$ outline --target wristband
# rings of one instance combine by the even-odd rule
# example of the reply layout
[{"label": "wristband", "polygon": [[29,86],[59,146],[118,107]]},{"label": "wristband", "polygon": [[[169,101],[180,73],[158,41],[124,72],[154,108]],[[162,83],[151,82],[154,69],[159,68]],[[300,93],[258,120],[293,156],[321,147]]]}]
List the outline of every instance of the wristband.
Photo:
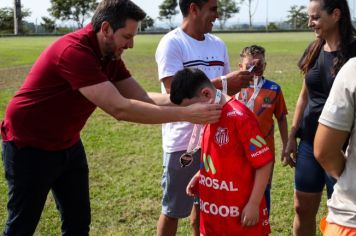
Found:
[{"label": "wristband", "polygon": [[220,76],[220,77],[222,84],[222,92],[225,94],[227,94],[227,76],[223,75],[224,76]]}]

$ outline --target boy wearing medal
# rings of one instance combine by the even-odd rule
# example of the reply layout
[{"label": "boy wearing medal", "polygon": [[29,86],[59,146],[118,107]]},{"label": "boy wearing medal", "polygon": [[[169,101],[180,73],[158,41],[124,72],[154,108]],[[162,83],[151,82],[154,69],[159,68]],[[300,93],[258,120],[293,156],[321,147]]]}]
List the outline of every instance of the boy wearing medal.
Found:
[{"label": "boy wearing medal", "polygon": [[[251,70],[254,74],[254,81],[248,88],[240,90],[242,91],[236,95],[236,98],[242,102],[255,114],[264,138],[266,141],[275,158],[274,127],[274,122],[273,115],[277,121],[282,143],[281,162],[282,160],[284,166],[288,164],[292,167],[294,164],[284,153],[288,137],[288,131],[286,115],[288,114],[281,87],[276,82],[266,79],[263,75],[266,66],[265,57],[265,50],[262,46],[253,45],[244,48],[240,55],[241,61],[238,65],[241,70]],[[270,211],[270,193],[272,177],[272,173],[265,194],[268,211]]]},{"label": "boy wearing medal", "polygon": [[187,186],[187,193],[191,196],[200,196],[200,234],[204,236],[224,235],[263,236],[270,234],[268,215],[264,194],[273,165],[273,158],[269,148],[260,131],[255,115],[245,106],[234,97],[230,97],[215,88],[208,78],[201,70],[194,68],[186,68],[177,72],[173,77],[170,96],[172,103],[185,106],[196,102],[221,104],[223,106],[221,118],[217,123],[209,124],[204,127],[201,143],[200,169]]}]

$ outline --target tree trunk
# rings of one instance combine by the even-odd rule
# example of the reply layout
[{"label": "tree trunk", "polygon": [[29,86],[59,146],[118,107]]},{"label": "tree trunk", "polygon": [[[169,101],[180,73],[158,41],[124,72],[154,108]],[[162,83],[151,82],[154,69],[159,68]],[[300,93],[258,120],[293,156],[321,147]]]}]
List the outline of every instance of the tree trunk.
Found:
[{"label": "tree trunk", "polygon": [[252,19],[253,15],[252,11],[251,7],[252,9],[252,0],[250,0],[248,1],[249,15],[249,29],[252,30]]},{"label": "tree trunk", "polygon": [[14,34],[17,35],[22,32],[22,26],[21,28],[22,23],[21,10],[21,0],[14,0]]}]

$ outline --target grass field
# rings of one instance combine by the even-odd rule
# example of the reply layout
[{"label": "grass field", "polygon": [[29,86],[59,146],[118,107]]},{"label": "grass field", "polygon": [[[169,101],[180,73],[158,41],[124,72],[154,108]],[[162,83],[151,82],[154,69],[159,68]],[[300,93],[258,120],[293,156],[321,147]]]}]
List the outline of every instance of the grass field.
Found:
[{"label": "grass field", "polygon": [[[160,209],[161,190],[160,186],[161,172],[161,134],[160,125],[142,125],[125,122],[117,122],[98,109],[89,120],[85,128],[82,132],[82,137],[87,153],[90,170],[90,188],[92,215],[91,235],[154,235],[156,222]],[[312,33],[282,33],[266,34],[262,33],[240,34],[219,34],[226,43],[230,54],[231,68],[236,68],[239,52],[243,47],[252,44],[259,44],[265,47],[267,51],[267,68],[265,75],[279,83],[282,87],[289,110],[288,119],[290,123],[302,81],[301,76],[297,69],[296,64],[305,47],[313,38]],[[13,94],[23,81],[30,67],[42,50],[56,38],[48,37],[27,37],[25,38],[0,38],[0,120],[3,117],[6,105]],[[283,168],[278,160],[278,155],[274,175],[272,193],[272,212],[271,217],[272,235],[291,235],[293,213],[293,170],[287,167]],[[154,57],[155,49],[162,35],[138,35],[135,41],[135,49],[125,51],[124,59],[130,71],[143,87],[150,91],[159,91],[159,85]],[[50,194],[35,234],[45,236],[60,235],[60,219],[51,195]],[[0,172],[0,232],[4,227],[6,216],[7,189],[2,166]],[[180,222],[178,235],[190,235],[189,224],[186,219]],[[318,217],[326,213],[325,199]],[[277,153],[280,149],[279,138],[277,131]]]}]

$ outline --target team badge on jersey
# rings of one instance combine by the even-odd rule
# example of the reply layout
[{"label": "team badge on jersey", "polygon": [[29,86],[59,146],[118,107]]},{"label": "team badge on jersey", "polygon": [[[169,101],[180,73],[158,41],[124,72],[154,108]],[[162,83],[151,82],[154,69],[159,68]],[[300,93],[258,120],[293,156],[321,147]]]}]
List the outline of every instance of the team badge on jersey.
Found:
[{"label": "team badge on jersey", "polygon": [[250,144],[249,148],[252,153],[250,154],[252,158],[253,158],[257,157],[266,152],[270,150],[269,149],[266,142],[261,136],[257,135],[256,138],[251,138],[250,140]]},{"label": "team badge on jersey", "polygon": [[215,143],[219,145],[220,146],[227,144],[229,141],[228,130],[229,129],[225,128],[218,127],[216,132],[215,135]]},{"label": "team badge on jersey", "polygon": [[266,142],[261,136],[257,135],[256,138],[251,138],[250,141],[250,145],[249,147],[250,151],[255,151],[258,149],[256,148],[261,148],[268,143],[266,143]]},{"label": "team badge on jersey", "polygon": [[204,167],[206,172],[209,172],[210,169],[213,175],[214,174],[215,176],[216,170],[214,164],[210,155],[206,155],[204,152],[203,157],[203,161]]},{"label": "team badge on jersey", "polygon": [[262,108],[271,108],[272,106],[270,97],[266,96],[267,97],[264,97],[263,101]]}]

